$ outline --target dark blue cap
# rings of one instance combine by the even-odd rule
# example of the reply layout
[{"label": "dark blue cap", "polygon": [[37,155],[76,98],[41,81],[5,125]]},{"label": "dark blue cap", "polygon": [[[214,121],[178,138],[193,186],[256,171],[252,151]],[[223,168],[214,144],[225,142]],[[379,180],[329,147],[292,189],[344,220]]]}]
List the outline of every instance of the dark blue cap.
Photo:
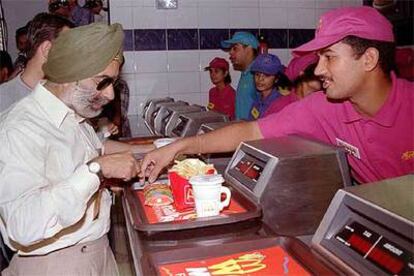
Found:
[{"label": "dark blue cap", "polygon": [[264,73],[268,75],[276,75],[283,71],[283,65],[282,65],[280,60],[276,55],[270,54],[262,54],[257,56],[252,65],[250,71],[253,72],[259,72]]}]

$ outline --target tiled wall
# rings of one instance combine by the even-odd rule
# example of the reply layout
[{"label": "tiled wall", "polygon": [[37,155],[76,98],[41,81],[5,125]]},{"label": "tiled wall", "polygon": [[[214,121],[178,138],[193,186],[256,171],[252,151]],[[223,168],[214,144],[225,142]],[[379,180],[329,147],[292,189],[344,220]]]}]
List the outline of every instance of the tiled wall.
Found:
[{"label": "tiled wall", "polygon": [[[261,33],[265,34],[271,47],[270,52],[276,54],[286,64],[290,59],[290,49],[312,38],[314,29],[320,15],[328,10],[336,7],[362,5],[362,0],[178,0],[178,9],[172,10],[156,10],[155,5],[155,0],[110,0],[110,18],[112,23],[117,22],[121,23],[126,31],[125,52],[126,62],[123,69],[123,76],[129,84],[131,93],[129,114],[139,114],[146,98],[168,96],[198,104],[207,104],[208,91],[211,86],[209,75],[203,69],[213,57],[218,56],[228,58],[228,54],[219,49],[219,41],[228,38],[234,31],[242,29],[249,30],[256,34]],[[231,70],[232,84],[236,88],[239,77],[239,72]]]}]

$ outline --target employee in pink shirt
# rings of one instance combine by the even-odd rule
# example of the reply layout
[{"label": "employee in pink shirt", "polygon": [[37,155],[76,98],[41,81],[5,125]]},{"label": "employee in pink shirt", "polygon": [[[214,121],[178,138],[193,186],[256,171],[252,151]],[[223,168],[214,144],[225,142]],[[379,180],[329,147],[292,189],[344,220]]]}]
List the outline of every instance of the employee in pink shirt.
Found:
[{"label": "employee in pink shirt", "polygon": [[203,135],[182,139],[165,147],[151,152],[145,156],[141,166],[141,176],[145,174],[153,181],[160,171],[164,167],[178,154],[233,151],[242,141],[296,134],[343,147],[347,150],[352,176],[358,183],[366,183],[413,173],[414,167],[414,83],[397,77],[391,70],[394,65],[394,37],[391,23],[374,8],[364,6],[358,7],[342,8],[330,11],[322,15],[313,40],[295,49],[294,54],[318,53],[320,59],[314,73],[322,79],[324,92],[315,92],[301,100],[286,107],[279,112],[257,121],[235,124]]},{"label": "employee in pink shirt", "polygon": [[209,98],[208,109],[220,112],[226,114],[231,120],[234,119],[235,107],[235,91],[231,85],[231,77],[229,71],[229,64],[226,60],[222,58],[216,57],[210,62],[208,67],[205,68],[205,71],[209,71],[211,81],[215,86],[209,90]]}]

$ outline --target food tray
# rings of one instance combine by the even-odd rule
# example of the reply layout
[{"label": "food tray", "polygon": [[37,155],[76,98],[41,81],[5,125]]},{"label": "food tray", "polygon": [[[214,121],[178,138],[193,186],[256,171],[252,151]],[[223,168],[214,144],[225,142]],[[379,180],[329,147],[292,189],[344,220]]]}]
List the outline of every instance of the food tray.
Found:
[{"label": "food tray", "polygon": [[125,191],[126,204],[128,204],[129,216],[131,223],[136,230],[149,232],[164,231],[171,231],[189,229],[226,224],[239,222],[260,217],[261,215],[261,207],[253,201],[249,199],[233,188],[229,187],[231,191],[232,197],[230,205],[221,212],[219,216],[197,218],[195,215],[195,210],[181,212],[177,212],[172,205],[153,208],[144,205],[143,190],[134,190],[128,187]]},{"label": "food tray", "polygon": [[300,241],[294,238],[284,237],[271,237],[269,238],[260,238],[243,241],[227,243],[219,245],[205,246],[201,246],[189,248],[175,249],[147,254],[142,258],[143,269],[144,275],[196,275],[191,273],[203,271],[204,275],[288,275],[336,275],[326,266]]}]

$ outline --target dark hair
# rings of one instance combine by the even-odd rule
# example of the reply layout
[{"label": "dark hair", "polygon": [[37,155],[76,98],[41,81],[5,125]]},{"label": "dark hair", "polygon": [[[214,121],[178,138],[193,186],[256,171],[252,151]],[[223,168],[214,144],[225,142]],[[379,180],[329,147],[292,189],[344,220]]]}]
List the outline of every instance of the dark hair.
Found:
[{"label": "dark hair", "polygon": [[69,1],[67,0],[54,0],[50,2],[48,6],[48,9],[50,13],[55,13],[59,8],[64,7],[68,7],[69,5]]},{"label": "dark hair", "polygon": [[27,25],[22,27],[21,27],[17,29],[15,34],[16,40],[17,42],[17,38],[23,35],[27,35],[28,33],[28,27]]},{"label": "dark hair", "polygon": [[225,84],[230,84],[232,80],[231,79],[230,72],[228,71],[227,70],[228,74],[226,76],[224,80]]},{"label": "dark hair", "polygon": [[320,80],[319,77],[315,76],[314,72],[317,65],[317,63],[313,63],[306,67],[302,74],[298,76],[294,81],[293,79],[293,86],[297,87],[300,83],[310,81],[316,80]]},{"label": "dark hair", "polygon": [[281,72],[282,73],[277,74],[277,78],[278,78],[275,84],[275,87],[277,87],[281,89],[290,89],[293,85],[291,81],[289,79],[285,74]]},{"label": "dark hair", "polygon": [[356,57],[359,58],[364,54],[367,49],[372,47],[377,49],[379,53],[379,64],[384,73],[388,74],[396,68],[395,61],[395,42],[386,42],[382,41],[372,40],[361,38],[354,36],[347,36],[341,41],[344,43],[352,47],[353,50]]},{"label": "dark hair", "polygon": [[89,9],[95,8],[99,6],[103,6],[103,4],[102,0],[87,0],[84,6],[82,7],[86,8],[90,8]]},{"label": "dark hair", "polygon": [[9,72],[9,74],[11,74],[13,70],[13,65],[12,60],[8,52],[6,51],[1,50],[0,53],[0,68],[7,68]]},{"label": "dark hair", "polygon": [[30,49],[28,49],[27,57],[29,61],[35,54],[37,50],[41,43],[45,41],[50,41],[55,40],[63,27],[73,28],[74,24],[69,20],[61,16],[55,14],[43,13],[39,13],[29,22],[28,27],[28,38]]}]

